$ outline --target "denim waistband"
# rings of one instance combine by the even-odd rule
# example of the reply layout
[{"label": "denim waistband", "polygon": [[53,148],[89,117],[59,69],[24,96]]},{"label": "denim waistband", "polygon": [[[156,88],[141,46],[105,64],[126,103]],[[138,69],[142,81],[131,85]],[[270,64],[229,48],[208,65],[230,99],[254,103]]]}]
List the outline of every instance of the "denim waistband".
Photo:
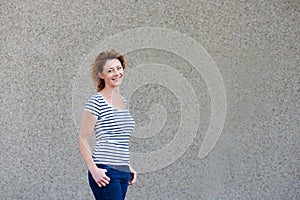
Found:
[{"label": "denim waistband", "polygon": [[130,172],[129,166],[127,165],[114,165],[100,164],[96,164],[98,168],[108,169],[107,170],[110,168],[120,171],[125,172]]}]

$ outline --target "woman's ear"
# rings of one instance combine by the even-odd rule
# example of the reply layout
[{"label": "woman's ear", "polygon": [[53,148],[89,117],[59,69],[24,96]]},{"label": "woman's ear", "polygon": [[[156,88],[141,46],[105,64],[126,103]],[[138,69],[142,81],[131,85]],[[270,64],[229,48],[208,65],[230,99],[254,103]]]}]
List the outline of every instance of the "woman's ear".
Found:
[{"label": "woman's ear", "polygon": [[101,79],[103,79],[103,76],[101,72],[98,72],[98,77]]}]

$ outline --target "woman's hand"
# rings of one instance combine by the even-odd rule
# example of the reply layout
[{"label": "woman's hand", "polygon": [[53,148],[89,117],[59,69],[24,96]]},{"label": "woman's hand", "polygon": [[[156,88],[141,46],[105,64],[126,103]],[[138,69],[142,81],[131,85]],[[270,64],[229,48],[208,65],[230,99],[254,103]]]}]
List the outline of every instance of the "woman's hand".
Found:
[{"label": "woman's hand", "polygon": [[100,168],[96,168],[90,171],[92,175],[93,178],[98,185],[100,187],[105,186],[109,184],[110,179],[106,174],[107,170],[105,169]]},{"label": "woman's hand", "polygon": [[130,178],[129,185],[131,185],[135,183],[136,183],[137,177],[137,172],[130,166],[129,165],[130,169]]}]

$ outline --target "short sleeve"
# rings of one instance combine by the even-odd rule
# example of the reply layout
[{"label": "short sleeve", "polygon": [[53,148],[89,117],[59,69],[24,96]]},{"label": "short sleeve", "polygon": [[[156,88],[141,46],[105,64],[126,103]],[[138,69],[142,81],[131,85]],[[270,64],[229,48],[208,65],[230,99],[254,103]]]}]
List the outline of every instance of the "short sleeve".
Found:
[{"label": "short sleeve", "polygon": [[93,97],[90,97],[84,107],[84,110],[88,111],[94,115],[98,118],[100,117],[100,113],[101,109],[100,108],[101,106],[99,101],[95,96],[91,96]]}]

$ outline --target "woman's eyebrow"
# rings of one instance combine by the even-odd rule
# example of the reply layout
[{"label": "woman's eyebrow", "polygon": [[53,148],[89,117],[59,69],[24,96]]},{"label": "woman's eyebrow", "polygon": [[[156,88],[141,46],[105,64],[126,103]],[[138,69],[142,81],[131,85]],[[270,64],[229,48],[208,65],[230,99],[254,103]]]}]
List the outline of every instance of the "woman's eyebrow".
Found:
[{"label": "woman's eyebrow", "polygon": [[110,66],[110,67],[105,69],[104,71],[107,71],[113,69],[115,67],[120,67],[122,65],[118,65],[114,66]]},{"label": "woman's eyebrow", "polygon": [[122,65],[115,65],[117,66],[112,66],[107,69],[113,69],[113,68],[121,66]]},{"label": "woman's eyebrow", "polygon": [[115,67],[120,67],[122,65],[117,65],[115,66],[110,66],[109,69],[111,69]]}]

